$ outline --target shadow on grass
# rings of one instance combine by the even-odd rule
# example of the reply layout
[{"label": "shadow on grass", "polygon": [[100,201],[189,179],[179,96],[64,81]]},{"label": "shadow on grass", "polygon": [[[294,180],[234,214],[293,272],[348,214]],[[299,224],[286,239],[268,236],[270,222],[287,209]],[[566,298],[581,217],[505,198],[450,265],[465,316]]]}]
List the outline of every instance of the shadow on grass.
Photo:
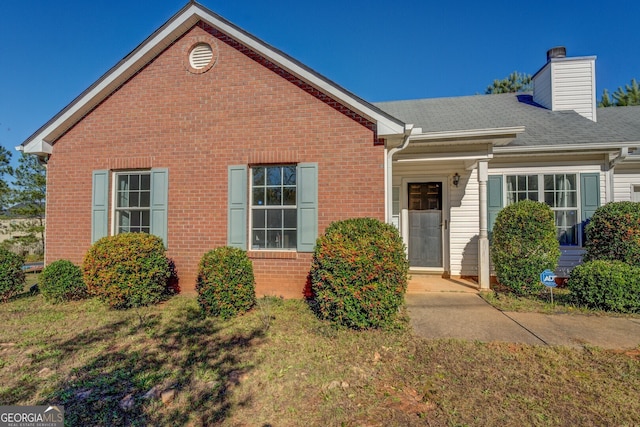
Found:
[{"label": "shadow on grass", "polygon": [[162,322],[162,314],[151,314],[141,323],[137,318],[117,322],[79,335],[54,346],[63,360],[101,340],[106,348],[103,352],[72,372],[70,376],[59,382],[42,404],[59,404],[65,406],[65,422],[70,425],[183,425],[189,422],[206,425],[218,422],[227,417],[231,408],[230,398],[232,390],[249,368],[243,363],[250,348],[264,334],[260,327],[233,333],[226,331],[223,323],[211,318],[203,318],[196,307],[184,306],[170,316],[170,322]]}]

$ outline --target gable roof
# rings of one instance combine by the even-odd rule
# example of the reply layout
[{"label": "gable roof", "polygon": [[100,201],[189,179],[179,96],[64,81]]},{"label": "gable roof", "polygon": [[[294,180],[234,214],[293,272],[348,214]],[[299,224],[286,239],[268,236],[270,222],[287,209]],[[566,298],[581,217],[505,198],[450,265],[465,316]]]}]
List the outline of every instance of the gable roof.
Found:
[{"label": "gable roof", "polygon": [[[460,131],[478,129],[524,126],[525,130],[504,147],[523,147],[572,147],[577,148],[585,144],[612,147],[640,143],[640,110],[626,110],[623,115],[613,111],[606,111],[601,118],[601,110],[598,111],[599,122],[594,122],[572,111],[551,111],[533,102],[531,94],[511,94],[482,95],[446,98],[425,99],[375,103],[378,107],[408,123],[412,123],[426,132]],[[616,108],[607,108],[606,110],[616,110]],[[617,107],[621,110],[629,107]]]},{"label": "gable roof", "polygon": [[52,144],[94,108],[182,35],[199,22],[203,21],[327,95],[350,109],[375,123],[378,136],[403,135],[405,126],[403,122],[360,98],[323,76],[279,50],[259,39],[192,0],[130,53],[113,67],[26,140],[17,148],[29,153],[51,154]]}]

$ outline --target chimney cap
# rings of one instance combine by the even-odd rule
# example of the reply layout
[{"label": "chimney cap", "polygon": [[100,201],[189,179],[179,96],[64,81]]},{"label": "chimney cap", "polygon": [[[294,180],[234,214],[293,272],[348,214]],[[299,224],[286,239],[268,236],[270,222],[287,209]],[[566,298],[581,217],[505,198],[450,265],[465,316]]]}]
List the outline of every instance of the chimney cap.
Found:
[{"label": "chimney cap", "polygon": [[566,56],[566,48],[563,46],[558,46],[552,48],[547,51],[547,61],[548,61],[553,58],[565,58]]}]

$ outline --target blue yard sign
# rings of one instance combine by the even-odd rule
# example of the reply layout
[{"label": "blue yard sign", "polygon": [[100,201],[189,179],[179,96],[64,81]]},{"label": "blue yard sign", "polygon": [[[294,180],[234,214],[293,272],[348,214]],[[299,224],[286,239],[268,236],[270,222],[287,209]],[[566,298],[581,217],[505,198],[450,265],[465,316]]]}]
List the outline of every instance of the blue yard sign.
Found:
[{"label": "blue yard sign", "polygon": [[555,281],[555,280],[557,276],[551,270],[547,269],[541,273],[540,276],[540,280],[544,285],[548,287],[551,294],[551,303],[553,306],[553,290],[557,285]]},{"label": "blue yard sign", "polygon": [[550,287],[556,287],[557,285],[555,281],[556,277],[557,277],[551,270],[547,269],[540,274],[540,280],[545,286]]}]

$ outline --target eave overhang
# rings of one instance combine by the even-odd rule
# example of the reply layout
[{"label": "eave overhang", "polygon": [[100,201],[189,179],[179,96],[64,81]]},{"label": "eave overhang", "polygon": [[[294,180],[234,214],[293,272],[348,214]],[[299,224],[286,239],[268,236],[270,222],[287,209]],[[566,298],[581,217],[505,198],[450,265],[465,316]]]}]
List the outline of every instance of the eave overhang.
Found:
[{"label": "eave overhang", "polygon": [[424,132],[419,128],[414,130],[410,138],[410,143],[413,145],[422,143],[426,143],[430,145],[438,145],[465,144],[483,142],[491,143],[494,146],[503,146],[514,140],[519,134],[525,131],[525,126],[518,126],[514,127],[507,127],[450,131]]},{"label": "eave overhang", "polygon": [[23,152],[34,154],[50,154],[51,147],[55,141],[77,123],[94,108],[144,67],[149,62],[200,21],[208,24],[334,99],[346,107],[376,124],[377,136],[383,138],[389,136],[404,134],[404,123],[365,101],[282,52],[231,23],[198,3],[190,2],[129,54],[113,67],[20,145]]},{"label": "eave overhang", "polygon": [[625,148],[636,148],[640,147],[640,142],[633,142],[625,141],[623,142],[595,143],[575,144],[551,145],[519,146],[506,146],[494,148],[494,154],[507,157],[538,155],[557,155],[563,153],[597,154],[617,152]]}]

